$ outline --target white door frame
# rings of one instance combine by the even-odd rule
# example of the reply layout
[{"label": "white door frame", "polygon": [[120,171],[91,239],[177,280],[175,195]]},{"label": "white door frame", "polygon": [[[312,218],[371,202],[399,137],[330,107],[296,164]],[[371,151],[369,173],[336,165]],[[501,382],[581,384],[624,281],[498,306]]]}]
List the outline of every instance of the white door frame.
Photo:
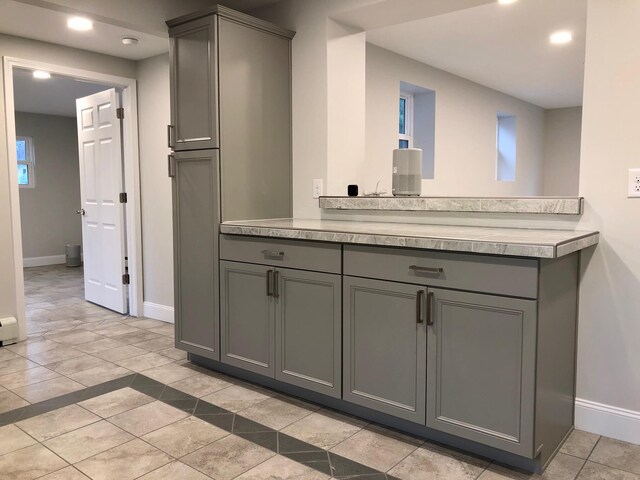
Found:
[{"label": "white door frame", "polygon": [[123,121],[123,139],[125,182],[128,200],[125,206],[126,216],[128,263],[128,272],[130,276],[129,301],[129,311],[132,316],[142,315],[143,297],[142,253],[140,179],[138,137],[137,87],[135,79],[110,75],[91,71],[5,56],[3,58],[7,151],[10,186],[10,203],[13,238],[14,270],[16,293],[17,316],[20,341],[27,338],[25,309],[22,240],[16,151],[15,146],[16,138],[14,109],[13,68],[22,68],[47,71],[53,74],[58,74],[122,89],[122,105],[125,111],[125,117]]}]

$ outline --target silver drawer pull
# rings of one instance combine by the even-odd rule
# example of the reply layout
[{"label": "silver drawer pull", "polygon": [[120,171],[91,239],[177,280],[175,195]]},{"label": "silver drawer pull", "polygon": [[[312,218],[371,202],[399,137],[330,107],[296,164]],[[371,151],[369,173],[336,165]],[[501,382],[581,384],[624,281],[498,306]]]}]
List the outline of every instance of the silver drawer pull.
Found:
[{"label": "silver drawer pull", "polygon": [[425,267],[414,265],[410,265],[409,269],[415,272],[426,273],[440,274],[444,273],[444,268],[438,267]]},{"label": "silver drawer pull", "polygon": [[280,251],[263,250],[260,252],[266,256],[273,257],[282,257],[286,254],[284,253],[286,252]]}]

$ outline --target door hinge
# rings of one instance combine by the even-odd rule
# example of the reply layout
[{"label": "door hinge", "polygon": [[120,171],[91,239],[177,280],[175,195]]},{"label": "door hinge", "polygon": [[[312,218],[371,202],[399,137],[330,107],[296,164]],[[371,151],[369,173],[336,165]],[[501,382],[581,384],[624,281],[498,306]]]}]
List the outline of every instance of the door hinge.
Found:
[{"label": "door hinge", "polygon": [[119,194],[119,199],[120,203],[127,203],[127,193],[125,192],[123,192]]},{"label": "door hinge", "polygon": [[123,274],[122,279],[123,286],[124,285],[129,285],[130,283],[130,276],[127,272],[127,274]]},{"label": "door hinge", "polygon": [[124,119],[124,108],[122,107],[120,107],[116,109],[116,115],[117,119],[121,119],[120,120]]}]

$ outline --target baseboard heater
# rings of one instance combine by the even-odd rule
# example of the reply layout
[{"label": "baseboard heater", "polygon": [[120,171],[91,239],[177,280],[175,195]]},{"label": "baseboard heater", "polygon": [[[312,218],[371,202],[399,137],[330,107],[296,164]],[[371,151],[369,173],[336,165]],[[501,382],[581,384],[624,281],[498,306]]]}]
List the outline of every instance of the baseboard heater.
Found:
[{"label": "baseboard heater", "polygon": [[18,338],[18,327],[16,319],[13,317],[6,318],[0,319],[0,346],[10,345],[16,343]]}]

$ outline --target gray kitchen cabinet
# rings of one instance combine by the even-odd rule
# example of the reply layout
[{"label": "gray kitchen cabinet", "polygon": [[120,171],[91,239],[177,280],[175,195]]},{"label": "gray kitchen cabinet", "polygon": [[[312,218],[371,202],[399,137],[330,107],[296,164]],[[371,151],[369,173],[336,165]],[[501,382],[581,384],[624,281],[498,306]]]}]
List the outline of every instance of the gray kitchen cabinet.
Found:
[{"label": "gray kitchen cabinet", "polygon": [[219,359],[218,274],[218,234],[219,200],[216,194],[218,179],[218,155],[216,150],[194,152],[177,152],[170,157],[173,197],[174,262],[175,338],[176,347],[193,353],[215,359]]},{"label": "gray kitchen cabinet", "polygon": [[275,325],[275,313],[272,293],[273,267],[236,262],[220,261],[220,275],[221,357],[222,362],[270,377],[275,376],[275,354],[274,345]]},{"label": "gray kitchen cabinet", "polygon": [[347,401],[420,424],[425,424],[426,360],[426,337],[425,308],[426,288],[400,283],[344,276],[343,299],[343,321],[344,375],[343,398]]},{"label": "gray kitchen cabinet", "polygon": [[168,145],[176,151],[185,150],[210,149],[219,147],[217,105],[218,101],[217,86],[217,22],[215,16],[210,15],[171,27],[169,31],[170,43],[171,124],[168,128]]},{"label": "gray kitchen cabinet", "polygon": [[427,360],[427,426],[444,432],[527,457],[532,457],[534,452],[534,410],[536,363],[536,301],[442,289],[429,289],[428,333]]},{"label": "gray kitchen cabinet", "polygon": [[220,148],[221,180],[218,194],[221,198],[221,217],[222,221],[292,216],[291,115],[291,42],[294,32],[217,4],[206,10],[168,21],[170,42],[171,92],[171,124],[168,128],[169,146],[176,151]]},{"label": "gray kitchen cabinet", "polygon": [[275,277],[276,347],[276,379],[333,397],[340,398],[341,388],[341,275],[279,268],[274,273]]},{"label": "gray kitchen cabinet", "polygon": [[341,331],[341,275],[305,271],[231,261],[221,261],[221,362],[328,395],[339,398],[341,390]]}]

